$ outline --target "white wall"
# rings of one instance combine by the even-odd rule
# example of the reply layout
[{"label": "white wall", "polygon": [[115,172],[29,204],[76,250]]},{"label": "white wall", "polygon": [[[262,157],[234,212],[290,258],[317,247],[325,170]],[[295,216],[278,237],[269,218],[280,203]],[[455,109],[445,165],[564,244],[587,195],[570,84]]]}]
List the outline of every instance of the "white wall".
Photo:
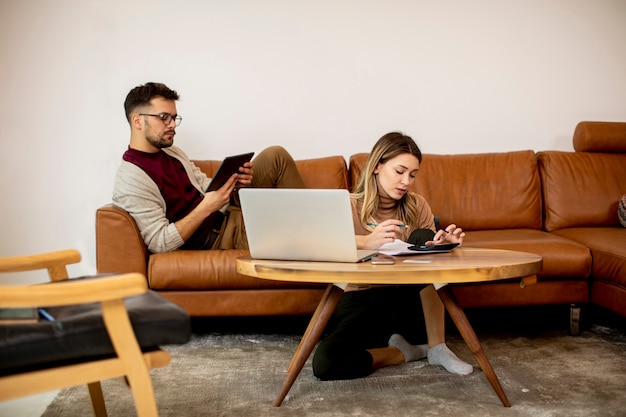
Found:
[{"label": "white wall", "polygon": [[82,252],[85,260],[72,270],[72,274],[95,273],[94,216],[96,208],[110,201],[113,176],[130,137],[121,104],[130,88],[147,81],[162,81],[182,95],[177,109],[184,118],[175,141],[193,158],[219,159],[226,155],[282,143],[297,159],[368,151],[376,139],[390,130],[402,130],[415,138],[426,153],[463,153],[531,149],[571,150],[571,134],[580,120],[626,121],[626,2],[622,0],[481,0],[469,1],[394,0],[294,0],[168,1],[0,0],[0,136],[1,232],[0,257],[74,247]]}]

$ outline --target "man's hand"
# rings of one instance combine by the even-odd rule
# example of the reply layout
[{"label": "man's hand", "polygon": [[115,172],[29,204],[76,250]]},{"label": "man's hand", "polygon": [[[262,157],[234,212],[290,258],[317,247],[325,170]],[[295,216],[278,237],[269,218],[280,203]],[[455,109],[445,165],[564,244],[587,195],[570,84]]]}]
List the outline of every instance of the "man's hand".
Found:
[{"label": "man's hand", "polygon": [[252,171],[253,163],[251,162],[246,162],[243,166],[239,168],[239,172],[237,175],[237,180],[236,187],[238,188],[250,186],[252,181],[253,175],[253,169]]},{"label": "man's hand", "polygon": [[234,189],[238,181],[238,177],[242,174],[233,174],[226,182],[223,186],[216,190],[205,194],[204,198],[198,207],[203,207],[203,211],[205,214],[205,218],[215,211],[219,210],[230,201],[230,196]]},{"label": "man's hand", "polygon": [[205,220],[209,216],[213,213],[219,210],[230,201],[230,197],[236,185],[239,174],[233,174],[223,186],[217,190],[205,194],[204,198],[197,207],[186,216],[175,223],[181,237],[185,241],[191,237],[192,235]]}]

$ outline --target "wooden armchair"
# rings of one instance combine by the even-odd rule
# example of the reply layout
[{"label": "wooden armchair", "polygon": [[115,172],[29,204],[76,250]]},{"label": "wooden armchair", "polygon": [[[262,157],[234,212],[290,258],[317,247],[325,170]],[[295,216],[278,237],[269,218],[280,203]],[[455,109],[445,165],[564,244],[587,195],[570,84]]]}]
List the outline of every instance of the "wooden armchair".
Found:
[{"label": "wooden armchair", "polygon": [[77,250],[66,250],[51,253],[0,259],[0,273],[46,269],[52,283],[37,285],[14,285],[0,286],[0,308],[44,307],[53,317],[52,321],[42,320],[32,323],[0,323],[0,401],[12,399],[46,391],[84,384],[88,385],[94,416],[107,416],[100,380],[124,376],[131,389],[138,416],[158,416],[149,369],[168,365],[171,355],[157,347],[161,344],[181,344],[189,340],[190,334],[189,316],[179,307],[148,290],[145,277],[138,273],[68,279],[66,265],[79,262],[81,257]]}]

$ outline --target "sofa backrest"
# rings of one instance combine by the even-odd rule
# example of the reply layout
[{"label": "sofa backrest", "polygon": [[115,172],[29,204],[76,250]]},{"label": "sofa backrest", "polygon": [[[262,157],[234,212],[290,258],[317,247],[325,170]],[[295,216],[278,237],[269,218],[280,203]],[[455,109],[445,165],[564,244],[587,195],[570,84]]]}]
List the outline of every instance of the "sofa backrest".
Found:
[{"label": "sofa backrest", "polygon": [[576,127],[573,138],[575,152],[544,151],[538,153],[539,170],[542,183],[545,222],[544,226],[547,231],[575,227],[605,227],[620,226],[617,214],[618,202],[626,192],[626,123],[606,122],[580,122]]},{"label": "sofa backrest", "polygon": [[[536,157],[532,150],[514,152],[446,155],[425,154],[412,190],[424,196],[442,225],[454,223],[466,230],[484,230],[518,228],[542,229],[542,214],[541,192]],[[350,157],[350,173],[352,181],[356,181],[367,159],[367,154],[357,154]]]},{"label": "sofa backrest", "polygon": [[[295,161],[298,169],[302,176],[307,188],[330,189],[340,188],[345,189],[349,189],[349,182],[347,165],[343,156],[330,156],[326,157],[309,159]],[[194,164],[204,172],[207,176],[212,177],[217,170],[221,162],[218,160],[193,160]]]},{"label": "sofa backrest", "polygon": [[366,161],[370,153],[358,153],[351,156],[349,160],[350,189],[351,193],[353,190],[353,188],[357,183],[365,166]]},{"label": "sofa backrest", "polygon": [[347,164],[343,156],[332,156],[320,158],[299,160],[295,162],[303,178],[307,188],[313,188],[324,189],[333,188],[349,189],[350,185],[349,181]]}]

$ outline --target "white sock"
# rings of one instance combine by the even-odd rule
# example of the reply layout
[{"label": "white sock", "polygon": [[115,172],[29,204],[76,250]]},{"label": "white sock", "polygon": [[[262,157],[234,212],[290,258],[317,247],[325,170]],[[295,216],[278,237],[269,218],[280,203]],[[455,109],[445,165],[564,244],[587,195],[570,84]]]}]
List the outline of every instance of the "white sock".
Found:
[{"label": "white sock", "polygon": [[400,350],[404,356],[405,362],[409,362],[419,360],[427,357],[428,347],[426,344],[422,345],[413,345],[408,342],[404,337],[399,334],[393,334],[390,338],[388,344]]},{"label": "white sock", "polygon": [[473,366],[461,360],[449,349],[445,343],[442,343],[428,350],[428,360],[430,365],[442,365],[448,372],[463,375],[467,375],[473,372]]}]

